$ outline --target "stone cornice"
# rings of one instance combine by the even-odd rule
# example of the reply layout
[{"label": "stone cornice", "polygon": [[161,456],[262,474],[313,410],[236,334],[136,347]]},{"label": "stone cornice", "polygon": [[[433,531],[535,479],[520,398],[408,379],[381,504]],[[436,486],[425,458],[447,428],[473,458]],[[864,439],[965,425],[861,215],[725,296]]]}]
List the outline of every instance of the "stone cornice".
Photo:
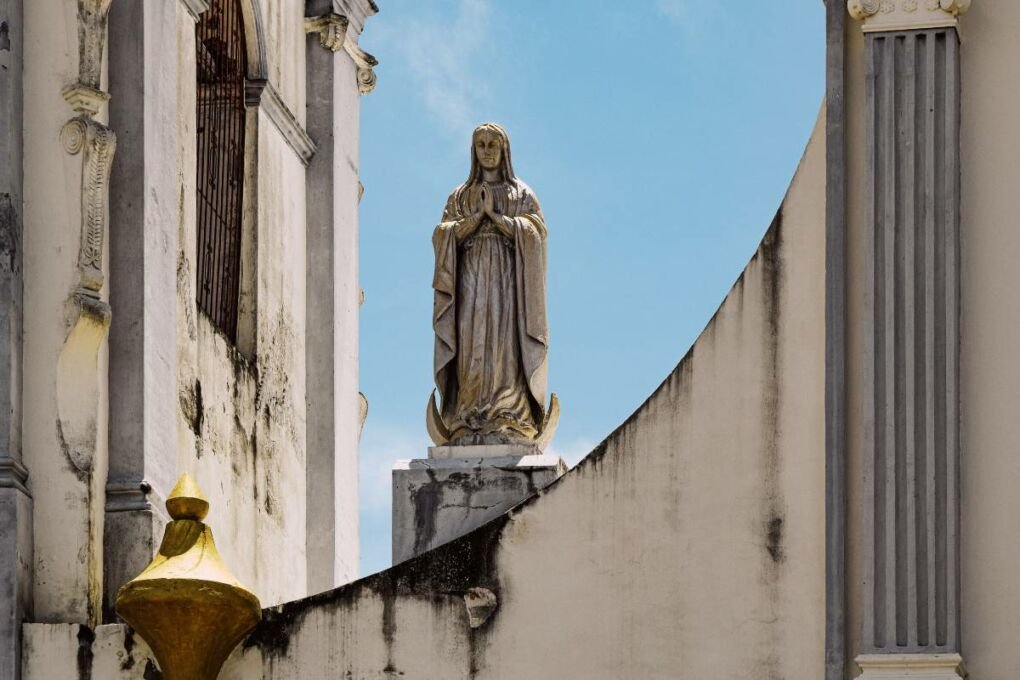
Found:
[{"label": "stone cornice", "polygon": [[972,0],[848,0],[848,11],[853,18],[864,22],[863,27],[864,32],[914,30],[957,26],[959,16],[968,10]]},{"label": "stone cornice", "polygon": [[209,9],[210,6],[208,0],[179,0],[195,21],[199,20],[201,14]]},{"label": "stone cornice", "polygon": [[265,80],[247,80],[245,86],[245,106],[260,108],[274,124],[290,147],[296,152],[306,166],[309,162],[317,149],[314,142],[272,84]]}]

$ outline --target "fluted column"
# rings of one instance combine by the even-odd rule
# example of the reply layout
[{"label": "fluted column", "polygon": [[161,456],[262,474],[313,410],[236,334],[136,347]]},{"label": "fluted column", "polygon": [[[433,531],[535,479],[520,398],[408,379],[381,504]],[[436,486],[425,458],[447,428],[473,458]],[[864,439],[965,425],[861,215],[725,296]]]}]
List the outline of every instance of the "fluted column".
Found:
[{"label": "fluted column", "polygon": [[960,236],[960,46],[956,21],[970,3],[956,0],[850,0],[850,15],[863,22],[866,66],[865,270],[866,343],[863,368],[864,582],[862,652],[856,660],[865,678],[955,678],[963,676],[960,642],[959,516],[960,412],[959,404]]}]

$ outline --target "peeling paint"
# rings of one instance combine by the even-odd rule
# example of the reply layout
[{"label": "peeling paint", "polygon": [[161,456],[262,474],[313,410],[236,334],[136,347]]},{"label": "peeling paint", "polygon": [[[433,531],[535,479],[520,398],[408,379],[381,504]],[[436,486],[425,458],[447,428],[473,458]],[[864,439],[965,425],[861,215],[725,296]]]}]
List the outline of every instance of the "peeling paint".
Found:
[{"label": "peeling paint", "polygon": [[179,395],[180,405],[181,410],[191,431],[198,437],[202,437],[202,427],[205,416],[201,381],[197,379]]}]

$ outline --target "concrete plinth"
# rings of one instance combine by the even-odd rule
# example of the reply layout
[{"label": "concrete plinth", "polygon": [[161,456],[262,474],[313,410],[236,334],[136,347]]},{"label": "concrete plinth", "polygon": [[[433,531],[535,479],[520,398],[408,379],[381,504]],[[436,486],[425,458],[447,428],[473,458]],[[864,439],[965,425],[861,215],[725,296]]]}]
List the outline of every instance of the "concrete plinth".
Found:
[{"label": "concrete plinth", "polygon": [[858,656],[855,661],[862,671],[857,680],[959,680],[967,677],[961,656],[957,654],[877,654]]},{"label": "concrete plinth", "polygon": [[543,454],[536,444],[503,444],[496,445],[441,446],[429,447],[429,459],[445,459],[458,458],[463,459],[486,458],[521,457]]},{"label": "concrete plinth", "polygon": [[[393,467],[393,514],[392,547],[394,565],[463,535],[501,514],[531,496],[560,477],[568,469],[563,460],[556,456],[534,453],[530,455],[514,455],[522,447],[508,446],[487,446],[483,447],[435,447],[429,450],[431,458],[399,461]],[[451,457],[449,449],[470,454],[474,457]]]}]

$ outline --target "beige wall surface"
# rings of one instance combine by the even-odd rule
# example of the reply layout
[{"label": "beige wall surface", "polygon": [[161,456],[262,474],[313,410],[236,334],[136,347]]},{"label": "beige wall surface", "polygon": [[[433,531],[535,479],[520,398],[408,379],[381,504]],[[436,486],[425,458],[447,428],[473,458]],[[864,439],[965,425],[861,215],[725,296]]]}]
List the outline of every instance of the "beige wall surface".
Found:
[{"label": "beige wall surface", "polygon": [[961,20],[962,54],[962,96],[961,355],[962,460],[961,464],[962,616],[963,656],[972,677],[984,680],[1009,680],[1020,677],[1020,656],[1016,649],[1020,618],[1020,544],[1017,529],[1020,512],[1020,417],[1020,304],[1016,299],[1020,286],[1020,190],[1020,142],[1016,113],[1020,108],[1020,91],[1016,86],[1020,52],[1020,4],[1012,0],[977,0]]},{"label": "beige wall surface", "polygon": [[[224,679],[356,677],[457,678],[610,678],[635,677],[820,678],[824,656],[824,434],[823,430],[824,238],[824,118],[823,114],[788,194],[756,255],[688,355],[637,412],[577,467],[535,499],[460,540],[355,584],[275,609],[223,672]],[[485,599],[475,588],[490,590],[499,603],[492,616],[471,628],[464,598]]]}]

